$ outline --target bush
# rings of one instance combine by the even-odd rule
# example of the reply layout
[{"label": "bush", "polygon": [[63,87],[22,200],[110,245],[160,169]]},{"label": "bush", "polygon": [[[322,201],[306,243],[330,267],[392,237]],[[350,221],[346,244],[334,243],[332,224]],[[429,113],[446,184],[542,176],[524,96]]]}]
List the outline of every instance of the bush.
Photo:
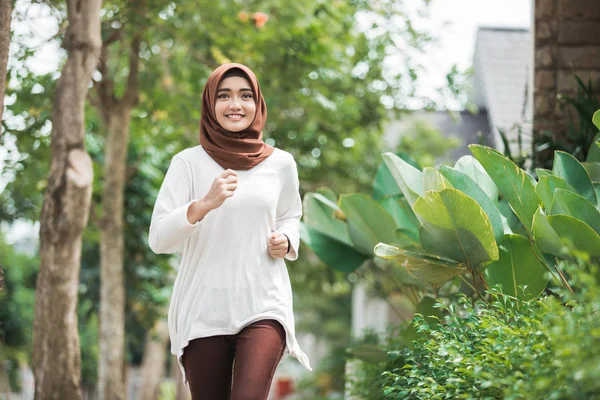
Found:
[{"label": "bush", "polygon": [[473,302],[464,295],[459,295],[457,304],[437,303],[448,314],[436,323],[417,314],[414,321],[416,328],[426,336],[411,347],[402,346],[400,338],[390,337],[382,347],[388,349],[388,359],[378,364],[364,364],[355,377],[353,392],[359,395],[371,391],[374,383],[383,380],[378,393],[364,398],[432,399],[600,399],[600,320],[597,312],[600,308],[600,287],[593,273],[582,272],[582,268],[568,267],[576,294],[561,290],[554,296],[547,296],[531,302],[526,302],[506,295],[497,289],[488,290],[488,301]]}]

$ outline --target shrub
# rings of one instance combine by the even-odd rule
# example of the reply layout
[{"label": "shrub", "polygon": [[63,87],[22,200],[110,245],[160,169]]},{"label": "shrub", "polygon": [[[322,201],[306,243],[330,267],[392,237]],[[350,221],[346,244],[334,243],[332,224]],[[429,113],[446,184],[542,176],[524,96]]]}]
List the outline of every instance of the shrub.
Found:
[{"label": "shrub", "polygon": [[547,296],[528,302],[503,294],[497,287],[488,291],[488,302],[474,302],[460,294],[456,305],[439,301],[438,305],[447,315],[436,322],[417,314],[414,321],[416,328],[425,335],[423,339],[414,342],[412,347],[403,346],[399,337],[390,337],[380,346],[388,351],[388,359],[377,364],[363,364],[354,378],[353,392],[360,396],[369,392],[377,381],[382,382],[378,394],[363,398],[374,399],[589,399],[600,398],[600,320],[597,313],[600,308],[600,287],[594,273],[584,272],[581,267],[565,267],[570,274],[575,294],[562,289],[553,296]]}]

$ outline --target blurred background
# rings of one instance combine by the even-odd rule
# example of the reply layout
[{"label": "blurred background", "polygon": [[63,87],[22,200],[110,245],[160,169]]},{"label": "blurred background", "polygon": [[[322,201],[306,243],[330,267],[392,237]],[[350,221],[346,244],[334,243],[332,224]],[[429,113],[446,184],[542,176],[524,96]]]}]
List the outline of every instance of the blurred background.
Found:
[{"label": "blurred background", "polygon": [[[205,1],[118,0],[101,2],[101,48],[84,95],[84,143],[94,168],[89,211],[82,233],[80,261],[69,282],[76,294],[77,333],[81,360],[78,370],[79,399],[105,398],[112,378],[124,383],[116,399],[188,399],[177,365],[169,351],[166,314],[179,256],[154,255],[148,247],[147,234],[154,201],[172,155],[197,143],[202,90],[210,71],[223,62],[241,62],[257,74],[269,109],[264,141],[292,153],[298,164],[302,195],[317,192],[335,202],[339,195],[357,193],[377,194],[384,152],[394,152],[420,168],[452,164],[469,153],[468,144],[475,143],[493,147],[522,167],[545,167],[548,153],[558,148],[577,153],[578,115],[597,98],[600,41],[595,33],[598,16],[593,1],[523,0],[331,0],[231,0]],[[40,221],[51,170],[51,140],[59,125],[51,123],[64,91],[58,90],[60,76],[66,72],[68,32],[76,23],[63,1],[3,1],[3,35],[9,34],[8,56],[0,144],[0,265],[3,275],[0,297],[0,399],[32,399],[34,395],[33,354],[42,350],[33,345],[36,293],[65,283],[40,277]],[[330,261],[307,230],[303,231],[300,259],[287,263],[292,281],[298,338],[315,369],[308,373],[291,357],[282,360],[271,388],[271,399],[347,399],[353,353],[348,350],[355,342],[411,319],[415,305],[388,285],[390,277],[366,259]],[[112,331],[123,332],[122,368],[113,368],[105,349],[114,345]],[[52,323],[40,319],[34,329],[61,336]],[[60,358],[61,348],[49,348],[47,357]],[[53,240],[69,240],[55,230]],[[73,33],[71,47],[81,38]],[[121,286],[123,295],[110,295]]]}]

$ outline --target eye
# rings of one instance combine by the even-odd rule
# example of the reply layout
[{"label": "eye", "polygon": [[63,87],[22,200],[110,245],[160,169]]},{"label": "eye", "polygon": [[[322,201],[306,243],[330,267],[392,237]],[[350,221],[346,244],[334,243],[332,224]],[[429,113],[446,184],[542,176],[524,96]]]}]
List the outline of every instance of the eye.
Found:
[{"label": "eye", "polygon": [[226,94],[219,94],[217,97],[217,99],[224,99],[228,97],[228,95]]},{"label": "eye", "polygon": [[253,99],[253,95],[250,93],[246,93],[241,97],[244,99]]}]

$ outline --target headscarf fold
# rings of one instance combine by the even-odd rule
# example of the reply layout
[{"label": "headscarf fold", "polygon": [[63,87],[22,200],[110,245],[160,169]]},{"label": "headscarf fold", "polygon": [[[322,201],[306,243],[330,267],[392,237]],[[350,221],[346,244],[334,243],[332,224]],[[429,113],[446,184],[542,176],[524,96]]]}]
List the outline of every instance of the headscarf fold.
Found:
[{"label": "headscarf fold", "polygon": [[[262,95],[258,81],[254,73],[246,66],[236,63],[228,63],[220,66],[214,70],[208,79],[203,92],[202,101],[202,112],[200,124],[200,133],[199,137],[200,143],[206,152],[220,165],[225,169],[244,170],[250,169],[262,162],[273,153],[274,148],[264,143],[262,139],[262,131],[266,122],[267,112],[266,104]],[[245,130],[238,132],[231,132],[226,130],[217,122],[215,111],[215,103],[218,86],[226,73],[233,69],[239,69],[246,75],[252,89],[256,106],[256,112],[254,120]]]}]

